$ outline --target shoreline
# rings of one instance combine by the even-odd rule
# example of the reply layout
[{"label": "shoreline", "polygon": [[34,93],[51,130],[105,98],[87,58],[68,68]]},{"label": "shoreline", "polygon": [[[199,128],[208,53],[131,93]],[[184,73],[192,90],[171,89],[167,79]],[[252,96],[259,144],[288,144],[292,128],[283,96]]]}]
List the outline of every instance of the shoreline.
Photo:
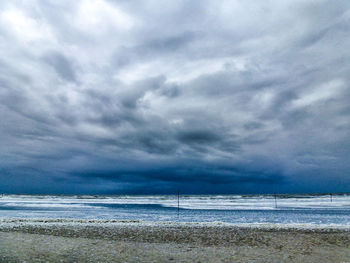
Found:
[{"label": "shoreline", "polygon": [[95,226],[121,226],[119,227],[128,226],[134,226],[145,227],[160,226],[167,227],[171,226],[182,227],[221,227],[243,229],[252,229],[284,231],[297,231],[328,232],[333,231],[350,232],[350,224],[325,224],[303,223],[288,223],[290,224],[282,223],[230,223],[217,221],[203,222],[170,221],[154,221],[132,220],[89,219],[51,218],[0,218],[0,231],[5,228],[16,227],[23,225],[41,226],[58,225],[73,225],[77,227],[86,225]]},{"label": "shoreline", "polygon": [[0,219],[0,262],[58,262],[67,257],[76,262],[206,262],[336,262],[342,263],[350,261],[350,226],[342,227],[312,228],[301,225],[294,227],[269,224],[249,225],[240,226],[232,224],[215,222],[209,223],[160,222],[145,222],[141,221],[58,219],[29,219],[18,218],[14,219]]}]

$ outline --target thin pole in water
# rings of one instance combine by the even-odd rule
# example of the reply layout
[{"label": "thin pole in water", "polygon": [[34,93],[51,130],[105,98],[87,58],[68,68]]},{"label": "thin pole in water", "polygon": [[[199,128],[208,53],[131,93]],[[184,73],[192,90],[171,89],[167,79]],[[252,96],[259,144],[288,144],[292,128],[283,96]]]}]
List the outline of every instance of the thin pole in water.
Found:
[{"label": "thin pole in water", "polygon": [[330,199],[332,203],[332,193],[330,193]]},{"label": "thin pole in water", "polygon": [[275,204],[275,208],[277,208],[277,196],[278,195],[274,194]]},{"label": "thin pole in water", "polygon": [[180,193],[178,190],[177,201],[177,214],[179,217],[179,201],[180,197]]}]

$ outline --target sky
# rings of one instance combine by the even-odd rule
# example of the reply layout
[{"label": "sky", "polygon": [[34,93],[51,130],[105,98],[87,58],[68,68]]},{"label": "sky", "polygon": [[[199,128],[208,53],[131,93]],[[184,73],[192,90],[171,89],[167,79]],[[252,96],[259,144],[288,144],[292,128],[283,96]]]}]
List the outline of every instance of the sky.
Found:
[{"label": "sky", "polygon": [[169,194],[178,192],[193,194],[225,194],[350,192],[350,1],[300,0],[245,0],[219,1],[197,0],[190,1],[120,0],[13,0],[0,2],[0,193],[107,194]]}]

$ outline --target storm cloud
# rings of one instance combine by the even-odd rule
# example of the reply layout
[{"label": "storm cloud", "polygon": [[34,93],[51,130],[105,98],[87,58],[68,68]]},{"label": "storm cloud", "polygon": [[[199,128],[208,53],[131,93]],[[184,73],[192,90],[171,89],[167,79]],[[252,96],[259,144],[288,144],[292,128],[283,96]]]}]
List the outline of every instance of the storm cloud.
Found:
[{"label": "storm cloud", "polygon": [[243,193],[350,192],[350,1],[297,0],[289,1],[147,1],[99,0],[57,1],[14,1],[0,2],[0,191],[10,193],[92,193],[96,194],[153,193],[174,193],[179,189],[185,193]]}]

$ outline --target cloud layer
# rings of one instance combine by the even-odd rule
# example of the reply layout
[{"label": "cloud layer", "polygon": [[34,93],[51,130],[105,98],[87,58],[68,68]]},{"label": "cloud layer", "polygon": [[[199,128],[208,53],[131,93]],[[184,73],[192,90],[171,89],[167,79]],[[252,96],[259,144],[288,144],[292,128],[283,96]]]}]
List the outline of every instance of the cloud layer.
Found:
[{"label": "cloud layer", "polygon": [[266,1],[109,1],[105,0],[53,1],[15,1],[0,2],[0,139],[0,191],[7,192],[46,193],[173,193],[178,190],[189,193],[332,192],[350,191],[350,5],[349,1]]}]

